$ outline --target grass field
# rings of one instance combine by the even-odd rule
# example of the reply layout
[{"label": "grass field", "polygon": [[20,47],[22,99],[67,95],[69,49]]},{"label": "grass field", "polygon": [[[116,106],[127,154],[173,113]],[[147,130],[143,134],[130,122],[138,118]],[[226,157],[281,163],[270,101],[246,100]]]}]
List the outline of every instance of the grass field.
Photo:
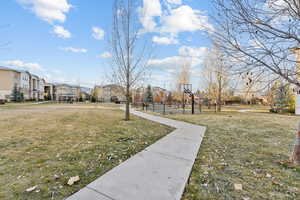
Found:
[{"label": "grass field", "polygon": [[[250,113],[228,112],[216,113],[208,112],[198,115],[167,115],[171,118],[201,125],[207,126],[208,128],[190,178],[190,180],[182,200],[235,199],[249,200],[255,199],[259,200],[266,199],[300,199],[300,168],[294,167],[290,167],[283,163],[279,163],[276,161],[289,159],[299,117],[283,115],[263,113]],[[236,190],[233,184],[242,184],[242,190]]]},{"label": "grass field", "polygon": [[[143,149],[168,133],[172,130],[171,128],[150,122],[139,118],[133,117],[133,121],[127,122],[123,121],[123,112],[116,107],[112,107],[108,105],[96,105],[88,104],[70,105],[64,104],[56,105],[52,104],[48,105],[11,105],[0,106],[0,200],[20,200],[63,199],[83,187],[115,166]],[[69,178],[77,175],[80,177],[80,181],[71,186],[67,185]],[[35,190],[31,192],[26,192],[26,189],[37,185]]]}]

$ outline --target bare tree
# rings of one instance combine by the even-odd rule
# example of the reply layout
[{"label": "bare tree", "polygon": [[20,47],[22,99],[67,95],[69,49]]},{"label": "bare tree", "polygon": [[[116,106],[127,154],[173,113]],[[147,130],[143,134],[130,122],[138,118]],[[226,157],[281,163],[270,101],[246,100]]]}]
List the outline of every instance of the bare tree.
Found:
[{"label": "bare tree", "polygon": [[240,72],[252,72],[257,75],[270,75],[271,72],[274,80],[282,77],[287,81],[299,87],[300,84],[296,77],[297,73],[295,66],[296,62],[293,49],[299,46],[300,39],[299,32],[300,12],[299,1],[293,0],[268,0],[264,1],[256,0],[215,0],[217,9],[218,15],[215,19],[217,23],[216,30],[211,30],[214,38],[219,44],[221,49],[229,55],[234,63],[233,67]]},{"label": "bare tree", "polygon": [[182,86],[185,84],[189,84],[190,82],[191,72],[192,58],[191,58],[187,56],[182,56],[178,61],[178,70],[175,74],[174,72],[175,90],[172,95],[177,102],[182,102],[183,106],[184,104],[184,95],[182,90]]},{"label": "bare tree", "polygon": [[[221,48],[232,61],[232,68],[238,73],[251,72],[256,76],[261,76],[268,77],[266,84],[281,78],[297,87],[300,87],[299,76],[299,60],[296,59],[295,54],[299,57],[300,29],[300,0],[295,0],[215,0],[216,10],[217,15],[215,18],[216,26],[214,30],[209,30],[215,41],[217,41]],[[300,164],[300,134],[298,134],[292,160],[295,164]],[[296,68],[298,63],[298,71]]]},{"label": "bare tree", "polygon": [[225,56],[221,53],[216,45],[214,45],[214,46],[206,56],[203,67],[202,71],[203,75],[203,82],[206,87],[206,93],[208,98],[213,101],[217,104],[217,111],[221,111],[222,104],[223,102],[223,98],[229,85],[229,78],[224,57]]},{"label": "bare tree", "polygon": [[137,6],[137,1],[131,0],[114,0],[112,32],[110,43],[111,51],[112,55],[113,71],[113,81],[118,83],[120,86],[124,87],[126,99],[126,103],[125,120],[130,120],[130,108],[131,90],[137,82],[143,78],[150,56],[149,45],[147,45],[145,40],[142,40],[142,36],[140,33],[140,27],[138,16]]},{"label": "bare tree", "polygon": [[179,92],[182,89],[180,88],[182,84],[188,84],[190,82],[191,72],[191,66],[192,58],[186,57],[181,57],[180,60],[180,68],[176,76],[176,86]]}]

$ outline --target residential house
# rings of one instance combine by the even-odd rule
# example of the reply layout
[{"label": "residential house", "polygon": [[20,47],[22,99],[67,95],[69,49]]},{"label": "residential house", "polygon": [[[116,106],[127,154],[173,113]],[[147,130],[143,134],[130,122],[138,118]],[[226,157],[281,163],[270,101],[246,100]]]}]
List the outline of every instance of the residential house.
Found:
[{"label": "residential house", "polygon": [[16,70],[4,67],[0,67],[0,99],[8,100],[8,102],[11,98],[13,90],[16,86],[16,88],[20,88],[21,84],[20,83],[20,72]]},{"label": "residential house", "polygon": [[36,75],[34,75],[27,71],[14,69],[5,67],[0,67],[0,99],[4,99],[8,101],[12,100],[12,94],[15,88],[21,94],[23,98],[23,100],[43,100],[44,98],[44,88],[45,80],[40,78]]},{"label": "residential house", "polygon": [[144,100],[143,101],[144,97],[144,94],[146,90],[146,88],[142,87],[132,90],[132,95],[133,103],[136,104],[141,104]]},{"label": "residential house", "polygon": [[153,99],[155,103],[163,103],[166,99],[168,92],[166,89],[159,87],[152,87]]},{"label": "residential house", "polygon": [[54,100],[56,99],[55,92],[55,85],[50,83],[45,83],[44,88],[44,99],[49,101]]},{"label": "residential house", "polygon": [[99,86],[95,86],[95,87],[93,90],[93,96],[97,102],[117,102],[115,101],[125,102],[126,100],[124,93],[124,88],[121,86],[114,84],[108,84],[110,85]]},{"label": "residential house", "polygon": [[[163,103],[166,99],[169,93],[166,89],[159,87],[151,87],[151,90],[153,95],[153,99],[155,103]],[[132,92],[132,97],[134,105],[135,104],[139,104],[143,102],[144,100],[144,95],[147,90],[147,88],[141,87],[136,89],[135,88]]]},{"label": "residential house", "polygon": [[18,87],[20,91],[23,95],[24,100],[28,100],[31,99],[30,81],[31,74],[27,71],[19,71],[20,75],[20,80],[19,84],[20,84]]},{"label": "residential house", "polygon": [[79,100],[80,101],[86,101],[91,99],[91,92],[92,92],[91,88],[84,87],[80,87]]},{"label": "residential house", "polygon": [[83,101],[90,100],[91,93],[91,89],[86,87],[81,87],[76,85],[72,85],[63,83],[45,83],[44,88],[45,92],[44,93],[44,98],[47,100],[66,101]]},{"label": "residential house", "polygon": [[54,88],[55,100],[58,101],[77,101],[79,99],[80,93],[80,88],[81,87],[72,85],[66,84],[54,84]]},{"label": "residential house", "polygon": [[[295,53],[296,61],[296,65],[295,69],[296,73],[295,76],[296,74],[296,78],[299,82],[300,80],[300,48],[294,48],[293,51],[294,55]],[[298,87],[295,88],[296,94],[295,92],[296,98],[295,113],[296,115],[300,115],[300,88]]]},{"label": "residential house", "polygon": [[36,100],[44,100],[44,92],[45,80],[41,78],[36,75],[32,74],[30,74],[30,83],[31,89],[30,87],[31,94],[31,98],[29,99]]}]

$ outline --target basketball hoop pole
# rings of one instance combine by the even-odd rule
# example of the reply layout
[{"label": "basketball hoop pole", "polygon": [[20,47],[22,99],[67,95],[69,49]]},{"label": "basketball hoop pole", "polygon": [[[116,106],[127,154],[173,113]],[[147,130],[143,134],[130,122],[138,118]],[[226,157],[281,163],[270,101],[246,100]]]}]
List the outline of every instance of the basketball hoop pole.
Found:
[{"label": "basketball hoop pole", "polygon": [[194,105],[195,103],[194,98],[194,94],[193,93],[191,94],[192,98],[192,113],[194,116]]},{"label": "basketball hoop pole", "polygon": [[194,103],[195,105],[194,95],[192,91],[192,84],[182,84],[183,88],[183,114],[185,111],[185,100],[184,98],[185,94],[189,94],[192,99],[192,114],[194,114]]}]

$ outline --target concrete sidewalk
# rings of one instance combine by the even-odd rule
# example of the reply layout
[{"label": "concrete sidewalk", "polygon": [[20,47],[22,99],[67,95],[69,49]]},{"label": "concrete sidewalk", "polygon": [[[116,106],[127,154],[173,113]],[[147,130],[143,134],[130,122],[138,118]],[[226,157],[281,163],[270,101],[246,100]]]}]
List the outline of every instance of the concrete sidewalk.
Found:
[{"label": "concrete sidewalk", "polygon": [[144,113],[135,111],[131,111],[131,113],[140,117],[176,128],[177,129],[147,148],[111,170],[67,199],[68,200],[180,200],[192,169],[196,157],[202,141],[206,128],[188,123],[165,118],[151,115]]}]

